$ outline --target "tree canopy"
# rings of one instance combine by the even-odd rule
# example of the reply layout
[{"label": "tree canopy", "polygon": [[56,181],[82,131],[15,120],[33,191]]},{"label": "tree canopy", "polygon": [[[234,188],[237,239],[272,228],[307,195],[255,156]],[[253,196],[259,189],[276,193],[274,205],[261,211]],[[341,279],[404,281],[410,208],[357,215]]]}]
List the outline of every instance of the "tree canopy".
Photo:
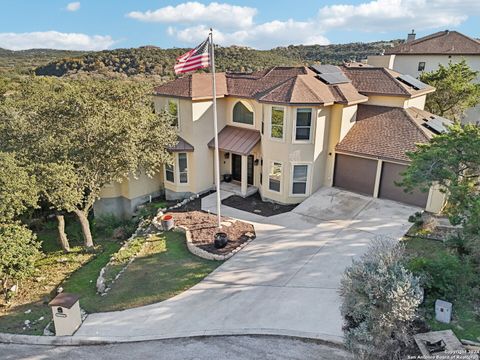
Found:
[{"label": "tree canopy", "polygon": [[0,223],[10,222],[23,213],[29,208],[33,208],[37,205],[38,195],[35,177],[30,175],[23,165],[16,159],[14,154],[10,153],[0,152]]},{"label": "tree canopy", "polygon": [[176,143],[175,129],[171,126],[172,118],[165,112],[159,115],[154,112],[149,85],[136,82],[92,79],[70,80],[31,77],[20,81],[0,102],[0,150],[14,152],[24,161],[31,164],[34,168],[45,195],[55,209],[77,213],[83,228],[86,246],[92,246],[93,242],[86,217],[103,186],[115,181],[122,181],[130,175],[142,170],[151,175],[161,170],[162,164],[172,159],[166,148]]},{"label": "tree canopy", "polygon": [[426,103],[426,109],[433,113],[453,120],[460,121],[466,110],[480,103],[480,85],[474,81],[480,73],[471,69],[464,59],[458,63],[451,62],[446,66],[440,64],[438,69],[434,71],[424,73],[420,76],[420,80],[436,88],[435,92],[428,95]]}]

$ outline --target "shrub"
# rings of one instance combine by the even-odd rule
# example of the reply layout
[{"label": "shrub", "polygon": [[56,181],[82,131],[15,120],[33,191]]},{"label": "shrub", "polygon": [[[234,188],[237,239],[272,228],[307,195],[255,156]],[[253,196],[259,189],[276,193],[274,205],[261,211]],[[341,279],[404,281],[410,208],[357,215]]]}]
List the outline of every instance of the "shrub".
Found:
[{"label": "shrub", "polygon": [[475,272],[473,267],[467,258],[462,259],[455,255],[447,253],[443,253],[435,258],[431,258],[419,257],[412,259],[408,262],[408,269],[422,278],[422,282],[427,294],[431,300],[438,298],[449,301],[454,301],[461,298],[468,297],[471,293],[471,288],[475,286]]},{"label": "shrub", "polygon": [[2,289],[6,299],[12,294],[8,290],[12,285],[30,276],[35,270],[34,264],[40,245],[35,236],[27,227],[17,223],[12,224],[0,224],[0,277],[2,284]]},{"label": "shrub", "polygon": [[122,228],[126,239],[135,231],[136,224],[137,223],[130,219],[122,219],[118,217],[113,214],[104,214],[94,218],[93,225],[94,231],[98,234],[102,235],[105,237],[112,237],[116,229]]},{"label": "shrub", "polygon": [[402,264],[404,249],[396,240],[381,237],[374,240],[367,252],[359,261],[355,261],[345,272],[341,282],[340,293],[342,297],[341,313],[345,320],[344,332],[346,346],[359,359],[395,359],[400,358],[410,344],[414,321],[417,317],[417,309],[423,297],[419,279],[406,269]]}]

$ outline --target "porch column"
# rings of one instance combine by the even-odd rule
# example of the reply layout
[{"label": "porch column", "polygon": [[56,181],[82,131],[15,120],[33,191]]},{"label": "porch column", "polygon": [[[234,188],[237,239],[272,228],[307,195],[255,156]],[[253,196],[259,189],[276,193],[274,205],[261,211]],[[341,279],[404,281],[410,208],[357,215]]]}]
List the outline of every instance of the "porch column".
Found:
[{"label": "porch column", "polygon": [[242,154],[241,161],[241,190],[242,196],[246,196],[247,195],[248,181],[248,157],[243,155]]}]

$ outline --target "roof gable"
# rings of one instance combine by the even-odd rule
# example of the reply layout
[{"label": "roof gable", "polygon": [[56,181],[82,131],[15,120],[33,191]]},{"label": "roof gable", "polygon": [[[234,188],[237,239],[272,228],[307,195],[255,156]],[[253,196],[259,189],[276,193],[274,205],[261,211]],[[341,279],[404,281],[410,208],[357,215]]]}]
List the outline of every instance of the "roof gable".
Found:
[{"label": "roof gable", "polygon": [[408,42],[396,46],[385,51],[386,55],[395,54],[407,55],[422,54],[426,54],[439,55],[443,54],[448,55],[480,55],[480,41],[476,40],[456,31],[445,30]]}]

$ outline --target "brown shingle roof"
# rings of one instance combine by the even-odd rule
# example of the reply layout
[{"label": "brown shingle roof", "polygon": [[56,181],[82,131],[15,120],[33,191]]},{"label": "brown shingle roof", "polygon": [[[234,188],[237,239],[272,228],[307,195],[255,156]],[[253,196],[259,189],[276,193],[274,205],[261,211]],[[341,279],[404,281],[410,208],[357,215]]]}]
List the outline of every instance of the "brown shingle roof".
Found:
[{"label": "brown shingle roof", "polygon": [[406,109],[400,108],[377,106],[360,104],[358,107],[357,120],[351,129],[340,143],[336,147],[336,151],[370,156],[378,158],[403,161],[410,161],[405,154],[406,151],[414,151],[416,148],[415,144],[428,142],[431,137],[427,129],[423,129],[420,125],[413,120]]},{"label": "brown shingle roof", "polygon": [[192,152],[194,151],[194,147],[180,136],[177,136],[177,143],[175,146],[171,147],[168,148],[168,151],[175,152]]},{"label": "brown shingle roof", "polygon": [[415,54],[432,54],[465,55],[480,55],[480,41],[476,40],[456,31],[445,30],[408,42],[402,44],[385,51],[385,54],[400,54],[404,55]]},{"label": "brown shingle roof", "polygon": [[[242,155],[249,155],[253,149],[260,140],[261,136],[259,131],[230,126],[225,126],[218,134],[219,149],[223,151],[230,152]],[[214,138],[208,144],[209,148],[214,148]]]},{"label": "brown shingle roof", "polygon": [[[338,102],[359,102],[368,100],[358,93],[354,87],[347,84],[340,84],[343,86],[327,85],[314,76],[317,74],[306,67],[276,67],[269,70],[246,74],[242,73],[225,73],[217,74],[217,96],[232,96],[256,99],[262,102],[290,104],[333,104],[338,98]],[[207,98],[211,88],[210,74],[195,74],[161,85],[155,89],[155,93],[159,95],[190,98],[195,99]],[[219,79],[222,84],[219,86]]]},{"label": "brown shingle roof", "polygon": [[354,86],[360,93],[367,94],[376,94],[408,97],[422,95],[436,90],[433,87],[429,86],[422,90],[417,90],[400,81],[397,79],[401,74],[389,69],[378,67],[354,67],[344,66],[343,70]]},{"label": "brown shingle roof", "polygon": [[[155,94],[160,95],[164,95],[176,97],[190,98],[193,100],[207,99],[212,97],[212,84],[211,75],[206,73],[195,73],[193,74],[179,78],[156,87],[154,90]],[[222,97],[226,95],[227,91],[227,87],[225,73],[216,73],[216,91],[217,97]]]}]

